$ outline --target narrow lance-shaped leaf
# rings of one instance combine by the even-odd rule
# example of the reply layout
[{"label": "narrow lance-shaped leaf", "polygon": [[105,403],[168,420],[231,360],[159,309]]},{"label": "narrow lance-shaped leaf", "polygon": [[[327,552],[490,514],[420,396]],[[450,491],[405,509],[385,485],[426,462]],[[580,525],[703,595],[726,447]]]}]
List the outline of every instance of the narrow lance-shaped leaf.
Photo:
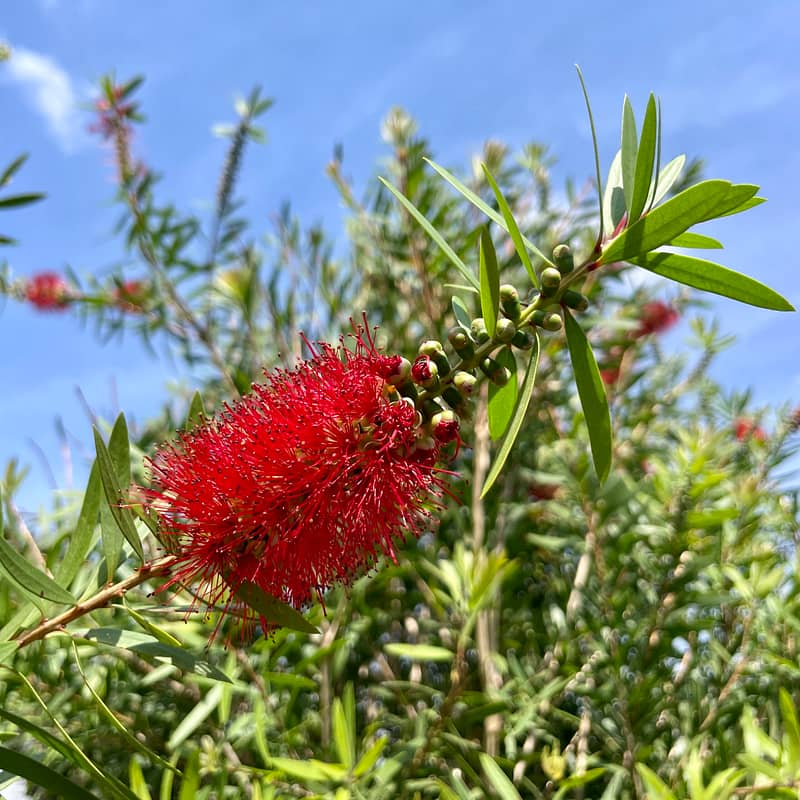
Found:
[{"label": "narrow lance-shaped leaf", "polygon": [[640,218],[645,207],[650,192],[656,148],[658,131],[656,103],[654,95],[651,93],[647,106],[642,128],[635,166],[635,174],[628,221],[628,226]]},{"label": "narrow lance-shaped leaf", "polygon": [[80,512],[73,531],[69,539],[69,544],[66,553],[55,569],[56,579],[65,586],[70,584],[77,574],[91,546],[98,519],[98,515],[103,489],[96,462],[91,469]]},{"label": "narrow lance-shaped leaf", "polygon": [[458,296],[453,296],[451,300],[452,309],[458,325],[468,332],[470,331],[471,321],[471,316],[464,302]]},{"label": "narrow lance-shaped leaf", "polygon": [[203,422],[206,416],[202,396],[197,390],[193,396],[188,409],[185,425],[187,430]]},{"label": "narrow lance-shaped leaf", "polygon": [[5,186],[13,176],[26,161],[28,157],[28,153],[23,153],[12,161],[0,176],[0,187]]},{"label": "narrow lance-shaped leaf", "polygon": [[295,630],[308,633],[319,633],[318,629],[294,608],[262,590],[259,586],[251,582],[244,581],[235,590],[235,595],[245,603],[260,614],[267,622]]},{"label": "narrow lance-shaped leaf", "polygon": [[486,165],[482,164],[482,169],[487,180],[494,193],[509,234],[519,257],[534,286],[538,288],[539,282],[529,256],[522,236],[509,206],[490,171]]},{"label": "narrow lance-shaped leaf", "polygon": [[479,753],[479,759],[482,769],[490,784],[497,794],[503,800],[521,800],[521,796],[512,782],[506,775],[492,757],[486,753]]},{"label": "narrow lance-shaped leaf", "polygon": [[474,275],[430,222],[399,190],[383,178],[379,177],[380,182],[393,194],[404,207],[455,266],[461,274],[474,289],[479,289],[479,284]]},{"label": "narrow lance-shaped leaf", "polygon": [[653,197],[650,203],[651,208],[659,203],[672,187],[678,179],[683,170],[686,160],[686,156],[682,154],[669,161],[657,174],[653,183]]},{"label": "narrow lance-shaped leaf", "polygon": [[7,542],[3,534],[3,523],[2,514],[3,496],[0,490],[0,564],[7,577],[21,588],[34,595],[44,599],[63,604],[70,605],[76,604],[76,599],[66,590],[45,573],[37,568]]},{"label": "narrow lance-shaped leaf", "polygon": [[750,185],[734,185],[727,181],[709,180],[690,187],[651,211],[617,236],[603,251],[599,260],[600,264],[629,259],[664,245],[693,225],[718,216],[740,205],[755,194],[758,187]]},{"label": "narrow lance-shaped leaf", "polygon": [[490,436],[493,440],[499,439],[506,431],[511,421],[514,411],[518,394],[517,368],[514,354],[510,348],[504,348],[494,356],[498,363],[510,371],[511,376],[507,383],[501,386],[490,382],[488,392],[488,420]]},{"label": "narrow lance-shaped leaf", "polygon": [[98,431],[94,428],[94,435],[98,468],[111,515],[119,530],[131,545],[140,560],[145,561],[140,539],[133,520],[133,515],[129,508],[122,505],[125,500],[123,486],[127,487],[130,482],[130,453],[127,426],[121,413],[115,422],[107,449]]},{"label": "narrow lance-shaped leaf", "polygon": [[602,190],[602,181],[598,142],[594,120],[586,84],[580,67],[576,64],[576,68],[585,102],[590,125],[593,147],[595,167],[596,185],[598,193],[599,209],[599,226],[601,233],[604,229],[604,214]]},{"label": "narrow lance-shaped leaf", "polygon": [[4,747],[0,747],[0,769],[5,770],[49,791],[53,796],[69,800],[98,800],[97,796],[84,789],[40,762],[21,753]]},{"label": "narrow lance-shaped leaf", "polygon": [[604,223],[603,232],[604,236],[610,236],[623,218],[626,212],[624,193],[622,187],[621,156],[621,150],[618,150],[609,169],[606,186],[603,197],[603,211]]},{"label": "narrow lance-shaped leaf", "polygon": [[540,340],[536,333],[529,362],[522,382],[513,416],[492,463],[481,491],[481,499],[485,496],[492,487],[500,473],[510,453],[514,443],[520,431],[531,399],[537,373],[540,351]]},{"label": "narrow lance-shaped leaf", "polygon": [[484,227],[481,232],[479,247],[479,265],[481,309],[488,333],[492,338],[495,333],[499,307],[499,273],[495,249],[488,228]]},{"label": "narrow lance-shaped leaf", "polygon": [[629,223],[631,219],[631,212],[634,189],[638,149],[637,130],[633,109],[627,93],[623,101],[623,108],[621,130],[621,170],[625,202]]},{"label": "narrow lance-shaped leaf", "polygon": [[794,307],[782,296],[767,286],[750,277],[713,262],[682,254],[664,253],[651,253],[629,260],[635,264],[664,277],[701,290],[721,295],[754,306],[781,311],[793,311]]},{"label": "narrow lance-shaped leaf", "polygon": [[612,440],[610,414],[608,402],[598,367],[588,339],[577,321],[573,318],[568,309],[564,308],[565,333],[578,391],[588,430],[592,454],[596,472],[601,482],[605,481],[609,473],[612,459]]},{"label": "narrow lance-shaped leaf", "polygon": [[[505,220],[502,215],[493,209],[476,194],[445,168],[428,158],[423,159],[443,178],[471,203],[505,231],[510,233]],[[527,249],[548,265],[553,266],[552,261],[543,254],[536,245],[524,236],[522,236],[522,241]]]},{"label": "narrow lance-shaped leaf", "polygon": [[672,247],[677,247],[697,249],[723,249],[722,243],[711,237],[692,232],[686,232],[676,237],[667,244]]}]

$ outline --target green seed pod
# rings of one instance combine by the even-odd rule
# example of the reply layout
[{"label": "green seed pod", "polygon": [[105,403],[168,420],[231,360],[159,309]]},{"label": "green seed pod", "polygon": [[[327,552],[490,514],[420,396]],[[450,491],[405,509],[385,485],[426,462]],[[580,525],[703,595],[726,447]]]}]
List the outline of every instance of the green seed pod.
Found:
[{"label": "green seed pod", "polygon": [[458,370],[453,377],[452,383],[461,395],[466,396],[470,396],[473,392],[477,384],[477,378],[468,372],[462,370]]},{"label": "green seed pod", "polygon": [[562,304],[570,308],[580,312],[584,311],[588,308],[589,302],[587,298],[579,292],[569,289],[567,289],[562,296]]},{"label": "green seed pod", "polygon": [[557,293],[561,280],[561,273],[556,269],[551,267],[547,267],[540,273],[541,287],[541,292],[544,297],[550,297]]},{"label": "green seed pod", "polygon": [[499,289],[500,299],[500,303],[503,313],[510,319],[516,322],[519,318],[521,314],[521,306],[518,292],[514,286],[509,284],[502,284]]},{"label": "green seed pod", "polygon": [[501,386],[507,384],[511,376],[510,371],[494,359],[489,357],[483,360],[480,366],[482,371],[490,381],[496,385]]},{"label": "green seed pod", "polygon": [[485,321],[481,316],[472,320],[471,327],[471,334],[474,340],[481,344],[489,340],[490,337],[486,327]]},{"label": "green seed pod", "polygon": [[510,343],[515,347],[522,350],[528,350],[533,347],[534,339],[527,331],[518,330],[515,334]]},{"label": "green seed pod", "polygon": [[553,251],[553,259],[560,273],[563,275],[570,273],[574,268],[574,261],[572,252],[568,245],[564,244],[558,244]]},{"label": "green seed pod", "polygon": [[509,343],[513,338],[517,331],[516,326],[511,319],[502,318],[497,321],[495,333],[495,338],[502,343]]}]

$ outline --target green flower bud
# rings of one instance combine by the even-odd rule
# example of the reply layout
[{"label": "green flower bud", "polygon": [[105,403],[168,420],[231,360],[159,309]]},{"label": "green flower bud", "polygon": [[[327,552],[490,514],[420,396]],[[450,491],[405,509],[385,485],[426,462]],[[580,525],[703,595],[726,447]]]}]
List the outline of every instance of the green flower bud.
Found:
[{"label": "green flower bud", "polygon": [[588,308],[589,302],[587,298],[579,292],[569,289],[564,292],[562,296],[562,304],[570,308],[581,312],[586,310]]},{"label": "green flower bud", "polygon": [[544,297],[549,297],[554,295],[557,291],[560,285],[561,279],[561,273],[556,269],[551,267],[547,267],[540,273],[541,287],[541,292]]},{"label": "green flower bud", "polygon": [[468,372],[460,370],[454,374],[452,381],[453,384],[460,394],[464,396],[470,396],[473,392],[477,384],[477,378]]},{"label": "green flower bud", "polygon": [[428,356],[437,366],[439,376],[445,376],[450,372],[451,368],[449,361],[440,342],[435,340],[429,340],[424,342],[419,348],[419,354]]},{"label": "green flower bud", "polygon": [[527,331],[518,330],[515,334],[510,343],[515,347],[522,350],[528,350],[533,347],[534,339]]},{"label": "green flower bud", "polygon": [[447,404],[455,411],[462,416],[466,415],[467,411],[467,406],[464,398],[460,392],[453,386],[447,386],[442,393],[442,397]]},{"label": "green flower bud", "polygon": [[518,320],[521,314],[521,306],[518,292],[514,286],[509,284],[502,284],[499,289],[500,297],[500,304],[504,314],[510,319],[514,321]]},{"label": "green flower bud", "polygon": [[561,329],[563,323],[560,315],[556,313],[537,310],[532,316],[532,323],[548,331],[557,331]]},{"label": "green flower bud", "polygon": [[444,351],[442,345],[439,341],[433,340],[427,340],[420,345],[419,350],[419,354],[424,355],[432,356],[436,353],[440,353]]},{"label": "green flower bud", "polygon": [[448,334],[448,339],[456,354],[464,361],[468,361],[474,356],[474,347],[467,333],[460,327],[453,327]]},{"label": "green flower bud", "polygon": [[481,316],[472,320],[471,327],[471,333],[474,340],[481,344],[489,340],[490,337],[486,327],[485,321]]},{"label": "green flower bud", "polygon": [[517,331],[516,326],[511,319],[502,318],[497,321],[495,333],[495,338],[502,343],[507,343],[512,340]]},{"label": "green flower bud", "polygon": [[564,244],[558,244],[553,251],[553,259],[560,273],[563,275],[570,273],[574,268],[574,261],[572,252],[568,245]]},{"label": "green flower bud", "polygon": [[494,359],[489,357],[484,359],[480,366],[482,371],[490,381],[496,385],[501,386],[506,385],[511,377],[510,371]]}]

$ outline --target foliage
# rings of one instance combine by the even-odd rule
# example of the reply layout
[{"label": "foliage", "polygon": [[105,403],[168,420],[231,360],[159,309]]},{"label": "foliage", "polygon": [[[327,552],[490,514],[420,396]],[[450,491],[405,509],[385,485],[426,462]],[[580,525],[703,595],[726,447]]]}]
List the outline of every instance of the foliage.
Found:
[{"label": "foliage", "polygon": [[[198,394],[178,421],[167,404],[161,418],[128,432],[124,417],[96,432],[97,459],[84,494],[57,508],[33,536],[14,504],[17,475],[10,467],[3,482],[0,617],[2,780],[22,774],[37,797],[208,797],[683,798],[800,796],[797,527],[797,495],[780,472],[795,450],[797,412],[754,409],[747,394],[725,391],[708,376],[713,358],[732,341],[701,315],[689,293],[672,294],[664,308],[692,319],[691,353],[666,355],[657,335],[676,317],[655,315],[650,288],[630,288],[630,263],[692,286],[779,310],[789,305],[771,289],[709,261],[652,251],[663,245],[709,248],[715,243],[688,228],[704,220],[754,205],[756,188],[719,181],[682,184],[683,156],[661,167],[659,108],[651,96],[640,131],[626,97],[621,147],[600,196],[599,220],[588,185],[567,188],[568,208],[554,205],[548,149],[533,142],[515,157],[500,142],[488,142],[466,175],[440,167],[409,115],[395,108],[383,126],[391,156],[361,200],[337,153],[328,170],[349,211],[349,258],[337,262],[328,235],[318,226],[305,230],[285,206],[268,245],[261,245],[238,216],[234,187],[247,143],[263,138],[254,123],[270,106],[257,90],[239,106],[210,221],[159,202],[157,177],[130,152],[137,80],[118,85],[104,80],[97,128],[116,151],[122,238],[142,273],[70,278],[69,309],[94,323],[101,339],[128,331],[172,350],[195,370]],[[145,482],[144,458],[156,444],[244,390],[280,357],[288,365],[301,354],[297,329],[328,339],[362,307],[390,352],[414,353],[423,337],[454,341],[452,325],[467,334],[479,313],[491,338],[505,318],[537,323],[526,349],[504,347],[496,357],[517,392],[480,388],[453,467],[462,478],[437,524],[349,590],[334,589],[299,622],[278,601],[264,616],[287,625],[243,643],[203,648],[215,624],[224,638],[232,621],[216,613],[209,622],[191,613],[191,589],[167,597],[154,591],[165,581],[157,522],[140,503],[119,503],[128,484]],[[518,309],[500,283],[525,289]],[[19,284],[5,277],[5,292],[23,299]]]}]

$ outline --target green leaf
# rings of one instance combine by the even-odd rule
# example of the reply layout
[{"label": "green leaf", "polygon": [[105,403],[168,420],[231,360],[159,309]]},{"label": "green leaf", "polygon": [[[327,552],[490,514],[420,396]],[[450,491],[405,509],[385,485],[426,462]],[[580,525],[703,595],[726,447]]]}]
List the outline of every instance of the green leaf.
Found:
[{"label": "green leaf", "polygon": [[214,685],[202,699],[192,707],[188,713],[175,728],[166,744],[167,750],[173,751],[189,738],[214,710],[218,705],[222,696],[222,683]]},{"label": "green leaf", "polygon": [[236,589],[234,594],[245,603],[260,614],[267,622],[298,631],[309,633],[319,633],[318,629],[301,614],[290,605],[267,593],[254,583],[244,581]]},{"label": "green leaf", "polygon": [[618,150],[611,164],[603,197],[603,209],[604,225],[603,232],[604,236],[610,236],[624,216],[626,212],[624,193],[622,187],[621,154],[621,150]]},{"label": "green leaf", "polygon": [[12,666],[13,661],[13,657],[18,648],[18,643],[15,641],[8,641],[0,643],[0,665],[5,665]]},{"label": "green leaf", "polygon": [[136,796],[142,800],[152,800],[152,797],[147,786],[141,767],[135,757],[131,757],[129,763],[128,778],[129,786]]},{"label": "green leaf", "polygon": [[332,714],[332,721],[333,737],[339,761],[350,771],[355,763],[355,731],[351,729],[345,715],[341,699],[337,697],[333,699]]},{"label": "green leaf", "polygon": [[692,232],[686,232],[679,235],[667,244],[672,247],[676,247],[700,249],[723,249],[722,243],[711,237]]},{"label": "green leaf", "polygon": [[497,440],[505,433],[511,421],[516,404],[518,393],[517,367],[515,357],[510,347],[501,350],[494,356],[498,363],[507,368],[511,374],[509,381],[502,387],[490,382],[488,390],[488,421],[491,440]]},{"label": "green leaf", "polygon": [[67,800],[98,800],[97,796],[92,794],[43,764],[21,753],[4,747],[0,747],[0,768],[5,770],[49,791],[52,795]]},{"label": "green leaf", "polygon": [[721,217],[733,215],[743,212],[766,202],[766,198],[755,196],[742,203],[742,204],[723,213],[717,216]]},{"label": "green leaf", "polygon": [[682,173],[686,160],[686,156],[682,154],[672,159],[658,174],[654,183],[654,194],[651,203],[651,207],[657,205],[670,190]]},{"label": "green leaf", "polygon": [[289,776],[305,781],[318,782],[326,782],[332,780],[338,780],[344,777],[347,771],[339,764],[330,764],[314,759],[305,760],[277,757],[270,757],[270,767],[284,773]]},{"label": "green leaf", "polygon": [[655,97],[651,92],[648,102],[642,128],[635,166],[635,175],[628,221],[628,226],[640,218],[647,202],[650,193],[658,133],[658,121]]},{"label": "green leaf", "polygon": [[69,544],[66,552],[55,568],[56,579],[62,584],[67,586],[73,581],[85,559],[92,544],[94,533],[98,520],[98,515],[102,491],[102,485],[96,462],[91,469],[80,512],[74,529],[69,539]]},{"label": "green leaf", "polygon": [[182,779],[178,796],[178,800],[196,800],[200,786],[200,749],[193,749],[190,754],[183,772],[183,779]]},{"label": "green leaf", "polygon": [[506,200],[486,164],[481,164],[486,179],[493,191],[508,231],[520,260],[529,276],[534,287],[539,287],[538,278],[532,264],[522,236],[517,225],[516,221]]},{"label": "green leaf", "polygon": [[42,193],[26,193],[24,194],[15,195],[0,199],[0,208],[8,208],[26,205],[43,199],[46,195]]},{"label": "green leaf", "polygon": [[786,760],[786,764],[792,775],[796,775],[800,767],[800,725],[791,696],[782,686],[779,690],[779,701],[784,730],[784,752]]},{"label": "green leaf", "polygon": [[454,315],[459,326],[469,333],[471,325],[471,317],[465,304],[458,296],[453,296],[451,300],[451,304]]},{"label": "green leaf", "polygon": [[734,185],[727,181],[709,180],[690,187],[654,209],[625,230],[605,247],[599,260],[600,264],[629,259],[666,244],[695,224],[721,215],[749,199],[758,188],[750,185]]},{"label": "green leaf", "polygon": [[492,787],[497,793],[501,800],[521,800],[521,796],[515,786],[502,770],[491,756],[482,752],[478,757],[483,771]]},{"label": "green leaf", "polygon": [[413,661],[418,661],[441,662],[452,661],[454,656],[453,652],[446,648],[433,645],[417,644],[395,643],[389,643],[384,646],[384,651],[390,655],[407,658]]},{"label": "green leaf", "polygon": [[230,678],[206,660],[195,656],[188,650],[166,644],[147,634],[136,631],[127,631],[114,628],[93,628],[75,636],[88,642],[93,642],[115,648],[128,650],[142,656],[164,663],[168,662],[179,669],[219,681],[230,683]]},{"label": "green leaf", "polygon": [[[78,602],[73,595],[42,571],[37,568],[13,548],[9,544],[2,535],[2,522],[0,518],[0,566],[10,580],[32,595],[64,605],[74,605]],[[2,496],[0,496],[0,505],[2,505]]]},{"label": "green leaf", "polygon": [[395,187],[383,178],[379,177],[379,181],[393,194],[404,207],[455,266],[461,274],[474,289],[479,289],[479,284],[474,275],[424,215]]},{"label": "green leaf", "polygon": [[188,430],[202,423],[206,417],[203,400],[199,391],[195,391],[189,406],[185,423],[184,428]]},{"label": "green leaf", "polygon": [[479,250],[480,296],[482,314],[490,337],[494,337],[499,309],[499,271],[495,249],[487,226],[484,226],[481,231]]},{"label": "green leaf", "polygon": [[6,168],[0,176],[0,188],[6,185],[23,164],[24,164],[28,157],[28,153],[23,153],[11,162]]},{"label": "green leaf", "polygon": [[564,318],[566,338],[579,396],[587,425],[594,464],[599,479],[602,484],[609,474],[612,457],[612,442],[610,412],[604,387],[595,358],[587,338],[581,327],[574,319],[568,309],[564,308]]},{"label": "green leaf", "polygon": [[369,771],[376,762],[385,748],[388,742],[388,737],[383,737],[379,738],[363,753],[353,770],[353,775],[357,778]]},{"label": "green leaf", "polygon": [[593,147],[595,166],[596,188],[597,186],[599,205],[599,225],[600,231],[604,231],[604,215],[602,189],[602,180],[600,163],[598,142],[593,115],[587,89],[583,75],[580,67],[576,64],[576,68],[585,102],[590,125]]},{"label": "green leaf", "polygon": [[[96,462],[111,516],[121,532],[130,544],[142,562],[144,561],[144,553],[131,510],[121,504],[126,501],[123,486],[127,489],[130,482],[130,449],[127,428],[123,414],[120,414],[112,430],[108,449],[96,428],[93,428],[97,458]],[[112,572],[112,567],[109,563],[109,577]],[[112,562],[115,568],[114,558]]]},{"label": "green leaf", "polygon": [[[489,206],[474,192],[464,185],[461,181],[440,165],[428,158],[423,159],[443,178],[464,197],[506,232],[510,233],[505,220],[502,215]],[[545,256],[530,240],[522,235],[522,240],[527,249],[547,264],[553,266],[552,261]]]},{"label": "green leaf", "polygon": [[623,107],[621,131],[621,168],[623,189],[629,225],[631,221],[631,212],[634,189],[638,150],[637,129],[634,113],[627,93],[623,101]]},{"label": "green leaf", "polygon": [[677,800],[676,796],[662,780],[658,776],[658,775],[645,765],[637,762],[636,768],[641,778],[648,796],[649,800]]},{"label": "green leaf", "polygon": [[713,262],[681,254],[656,252],[630,259],[631,262],[661,276],[698,289],[727,297],[750,305],[778,311],[795,311],[794,307],[782,296],[757,280]]},{"label": "green leaf", "polygon": [[490,468],[481,492],[482,499],[492,487],[500,473],[510,453],[514,443],[521,429],[533,391],[537,372],[540,352],[540,342],[538,334],[535,334],[534,344],[511,421]]},{"label": "green leaf", "polygon": [[122,607],[146,632],[162,643],[175,647],[182,648],[182,643],[177,638],[148,620],[148,619],[126,603],[117,607]]}]

